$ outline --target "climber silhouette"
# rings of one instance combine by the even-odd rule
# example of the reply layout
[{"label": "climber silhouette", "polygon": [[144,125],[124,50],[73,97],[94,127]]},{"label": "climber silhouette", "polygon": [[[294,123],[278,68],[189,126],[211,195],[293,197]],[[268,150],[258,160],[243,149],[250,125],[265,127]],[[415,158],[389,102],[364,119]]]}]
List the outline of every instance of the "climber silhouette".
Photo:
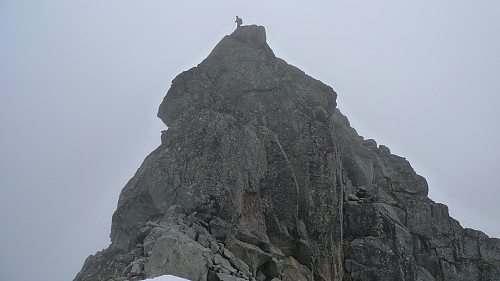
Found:
[{"label": "climber silhouette", "polygon": [[236,19],[235,22],[237,23],[237,27],[238,29],[241,25],[243,21],[242,20],[242,19],[237,16],[236,15]]}]

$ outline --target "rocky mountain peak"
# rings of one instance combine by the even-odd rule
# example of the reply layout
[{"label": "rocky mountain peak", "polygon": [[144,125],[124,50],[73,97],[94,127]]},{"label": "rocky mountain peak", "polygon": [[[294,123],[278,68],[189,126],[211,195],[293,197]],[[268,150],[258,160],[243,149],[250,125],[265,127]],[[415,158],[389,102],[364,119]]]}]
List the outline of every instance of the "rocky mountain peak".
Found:
[{"label": "rocky mountain peak", "polygon": [[[213,97],[214,93],[208,92],[208,90],[214,89],[214,83],[231,83],[234,87],[238,86],[238,89],[233,89],[229,92],[223,94],[234,96],[249,88],[244,89],[240,89],[242,85],[241,81],[230,80],[238,77],[238,73],[248,68],[253,66],[276,58],[266,42],[266,34],[263,26],[243,26],[237,29],[230,35],[225,36],[217,45],[206,59],[196,67],[188,71],[182,73],[173,80],[172,85],[191,83],[204,83],[205,87],[211,87],[204,93],[194,93],[190,91],[189,104],[181,104],[182,101],[186,101],[185,92],[174,92],[172,88],[160,106],[158,117],[169,127],[175,126],[176,121],[181,122],[186,120],[179,118],[185,115],[192,116],[194,110],[200,106],[205,107],[211,105],[212,100],[207,100],[209,94]],[[203,77],[204,81],[199,81],[199,76]],[[192,81],[193,78],[198,80]]]},{"label": "rocky mountain peak", "polygon": [[479,231],[462,228],[457,221],[449,217],[447,207],[427,198],[428,185],[424,178],[416,174],[407,160],[391,153],[389,148],[359,136],[336,106],[336,94],[333,89],[276,57],[266,42],[265,28],[260,26],[242,26],[221,40],[207,58],[197,66],[177,75],[159,108],[158,116],[169,128],[162,133],[162,144],[150,154],[121,192],[117,209],[113,216],[111,235],[112,243],[108,248],[88,258],[75,280],[138,280],[168,274],[201,281],[376,280],[497,280],[500,275],[500,240],[489,238]]},{"label": "rocky mountain peak", "polygon": [[242,53],[244,49],[265,50],[267,55],[271,57],[275,57],[270,48],[267,44],[266,39],[267,38],[265,29],[263,26],[251,25],[246,26],[242,26],[238,28],[230,35],[225,36],[221,42],[216,46],[208,58],[211,58],[212,55],[217,54],[221,55],[231,53],[231,52]]},{"label": "rocky mountain peak", "polygon": [[[298,69],[277,58],[266,42],[266,34],[263,26],[243,26],[237,29],[230,35],[224,37],[205,60],[196,67],[182,73],[173,80],[171,88],[161,104],[157,115],[170,128],[184,125],[196,116],[207,114],[207,112],[227,112],[245,118],[256,118],[267,113],[271,104],[278,108],[276,98],[293,101],[293,99],[316,99],[312,102],[320,103],[325,102],[324,110],[334,110],[336,95],[331,88],[308,76]],[[292,87],[297,83],[308,84],[314,83],[323,88],[323,96],[318,90],[318,95],[313,96],[305,95],[301,92],[284,91],[286,87]]]}]

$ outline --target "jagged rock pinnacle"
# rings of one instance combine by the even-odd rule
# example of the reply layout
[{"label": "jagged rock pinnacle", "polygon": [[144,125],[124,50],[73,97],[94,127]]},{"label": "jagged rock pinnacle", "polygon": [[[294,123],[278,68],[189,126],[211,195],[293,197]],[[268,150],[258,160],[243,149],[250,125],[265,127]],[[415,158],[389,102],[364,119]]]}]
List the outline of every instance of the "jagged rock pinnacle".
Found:
[{"label": "jagged rock pinnacle", "polygon": [[299,281],[360,280],[497,280],[500,275],[500,242],[474,230],[464,229],[448,215],[447,207],[427,198],[428,185],[424,178],[416,174],[409,163],[404,158],[391,154],[388,148],[360,137],[336,107],[336,94],[333,89],[276,57],[267,44],[265,29],[260,26],[242,26],[221,40],[207,58],[197,66],[177,76],[159,108],[158,116],[169,128],[162,135],[162,144],[150,154],[121,192],[117,208],[113,216],[110,247],[88,258],[75,280],[140,280],[165,274],[171,274],[194,280],[208,281],[245,280]]}]

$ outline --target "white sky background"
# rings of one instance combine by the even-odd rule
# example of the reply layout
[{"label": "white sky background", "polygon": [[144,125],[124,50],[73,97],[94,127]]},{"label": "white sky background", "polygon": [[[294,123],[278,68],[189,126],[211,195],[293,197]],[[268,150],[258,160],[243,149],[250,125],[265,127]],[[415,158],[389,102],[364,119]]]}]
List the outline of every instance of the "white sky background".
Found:
[{"label": "white sky background", "polygon": [[157,109],[175,76],[201,62],[222,38],[233,30],[235,15],[242,17],[245,24],[265,25],[269,44],[277,56],[334,88],[338,94],[338,105],[359,134],[388,146],[393,153],[407,158],[418,173],[426,178],[430,187],[430,198],[449,206],[450,214],[464,226],[479,229],[491,236],[500,237],[498,166],[500,159],[499,99],[500,81],[500,0],[344,1],[166,1],[94,0],[56,1],[0,0],[0,221],[0,280],[73,280],[87,256],[108,246],[111,218],[121,190],[148,154],[160,144],[160,133],[165,127],[156,116]]}]

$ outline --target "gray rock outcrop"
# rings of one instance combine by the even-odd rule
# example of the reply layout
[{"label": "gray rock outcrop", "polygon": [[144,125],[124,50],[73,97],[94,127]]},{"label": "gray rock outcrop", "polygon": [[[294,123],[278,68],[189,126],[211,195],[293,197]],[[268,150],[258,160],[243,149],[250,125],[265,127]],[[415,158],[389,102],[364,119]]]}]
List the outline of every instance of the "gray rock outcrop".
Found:
[{"label": "gray rock outcrop", "polygon": [[162,133],[162,144],[150,154],[122,191],[113,217],[110,246],[87,259],[74,281],[103,280],[142,280],[149,277],[171,274],[197,281],[255,280],[259,281],[396,280],[500,280],[500,240],[488,237],[480,231],[462,228],[458,222],[449,216],[445,205],[434,202],[427,197],[428,186],[424,178],[416,174],[407,159],[391,154],[389,148],[360,137],[336,107],[336,94],[333,89],[276,57],[266,42],[266,31],[260,26],[242,26],[232,34],[224,37],[205,60],[197,66],[177,76],[159,108],[158,116],[169,128]]}]

